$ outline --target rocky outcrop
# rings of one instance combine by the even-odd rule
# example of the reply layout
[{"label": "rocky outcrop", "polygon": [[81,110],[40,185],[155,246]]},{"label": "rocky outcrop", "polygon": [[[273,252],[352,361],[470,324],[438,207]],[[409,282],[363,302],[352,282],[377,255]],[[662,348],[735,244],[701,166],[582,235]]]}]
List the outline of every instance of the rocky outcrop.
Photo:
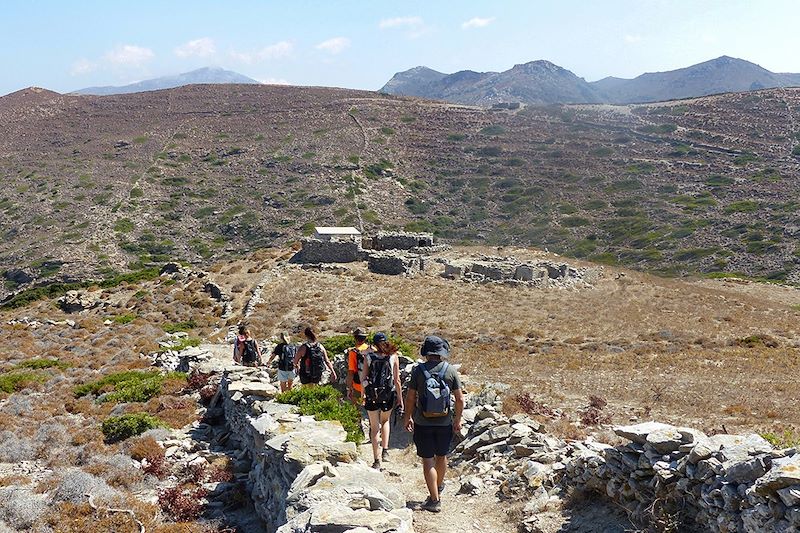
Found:
[{"label": "rocky outcrop", "polygon": [[79,290],[69,290],[64,296],[60,297],[57,301],[62,310],[68,313],[73,313],[95,308],[101,305],[100,294]]}]

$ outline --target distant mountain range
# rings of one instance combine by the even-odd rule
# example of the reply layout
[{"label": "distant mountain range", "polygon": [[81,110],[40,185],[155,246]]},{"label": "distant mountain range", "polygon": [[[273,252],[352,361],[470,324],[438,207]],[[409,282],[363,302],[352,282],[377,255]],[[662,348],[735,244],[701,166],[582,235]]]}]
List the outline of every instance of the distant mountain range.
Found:
[{"label": "distant mountain range", "polygon": [[207,67],[176,75],[160,77],[122,86],[106,86],[85,88],[73,92],[73,94],[102,95],[122,94],[167,89],[193,84],[260,84],[258,81],[238,73],[220,68]]},{"label": "distant mountain range", "polygon": [[726,56],[676,70],[644,74],[632,79],[608,77],[595,82],[587,82],[570,71],[545,60],[535,61],[515,66],[505,72],[476,72],[467,70],[448,75],[423,66],[395,74],[379,91],[386,93],[443,100],[470,105],[489,106],[504,102],[519,102],[531,104],[572,103],[612,103],[617,104],[650,102],[702,96],[727,92],[738,92],[787,86],[800,86],[800,74],[771,72],[751,62]]}]

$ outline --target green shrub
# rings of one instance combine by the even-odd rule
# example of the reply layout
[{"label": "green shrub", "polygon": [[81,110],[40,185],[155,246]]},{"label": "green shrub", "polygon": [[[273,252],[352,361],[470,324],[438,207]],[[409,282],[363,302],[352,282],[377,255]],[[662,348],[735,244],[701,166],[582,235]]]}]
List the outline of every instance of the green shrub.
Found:
[{"label": "green shrub", "polygon": [[759,203],[755,201],[746,200],[742,201],[734,202],[725,207],[724,212],[729,214],[732,213],[749,213],[753,212],[758,211],[759,207]]},{"label": "green shrub", "polygon": [[122,233],[127,233],[133,230],[135,226],[130,219],[125,218],[117,220],[114,226],[114,231]]},{"label": "green shrub", "polygon": [[674,124],[661,124],[657,125],[648,125],[640,128],[639,130],[645,133],[668,134],[673,133],[677,130],[677,126]]},{"label": "green shrub", "polygon": [[148,430],[167,426],[161,420],[156,417],[146,413],[134,413],[117,416],[112,416],[105,419],[102,424],[101,429],[105,437],[106,441],[110,443],[120,441],[143,433]]},{"label": "green shrub", "polygon": [[22,368],[34,370],[52,368],[65,369],[71,366],[69,363],[63,362],[56,359],[37,358],[28,360],[16,365],[16,368]]},{"label": "green shrub", "polygon": [[357,407],[348,402],[342,400],[341,394],[329,384],[325,386],[296,388],[278,395],[274,398],[280,403],[297,405],[303,415],[312,415],[318,420],[335,420],[340,422],[347,434],[347,441],[359,443],[363,440],[364,436],[361,426],[361,415]]},{"label": "green shrub", "polygon": [[466,135],[462,134],[454,133],[447,135],[447,140],[453,142],[458,142],[462,141],[466,139]]},{"label": "green shrub", "polygon": [[590,155],[598,157],[606,157],[610,156],[614,154],[614,149],[610,147],[603,146],[590,150]]},{"label": "green shrub", "polygon": [[714,187],[720,187],[733,184],[734,183],[734,179],[727,177],[719,175],[712,175],[705,182],[707,186]]},{"label": "green shrub", "polygon": [[480,134],[485,135],[499,135],[503,134],[507,130],[501,126],[496,125],[492,125],[482,128],[479,132]]},{"label": "green shrub", "polygon": [[800,431],[788,428],[780,432],[765,432],[760,434],[764,439],[777,448],[782,449],[800,446]]},{"label": "green shrub", "polygon": [[393,128],[389,127],[383,127],[381,128],[380,129],[380,133],[384,135],[391,135],[395,134],[395,130]]},{"label": "green shrub", "polygon": [[196,323],[190,319],[191,320],[175,323],[166,323],[162,325],[162,329],[167,333],[171,333],[182,332],[188,331],[197,327]]},{"label": "green shrub", "polygon": [[200,342],[200,339],[194,338],[184,338],[176,340],[172,345],[167,347],[163,347],[159,349],[159,353],[163,353],[167,351],[181,351],[187,348],[199,346]]},{"label": "green shrub", "polygon": [[143,144],[147,142],[148,141],[148,137],[143,135],[144,136],[138,136],[134,138],[133,139],[133,143],[138,144]]},{"label": "green shrub", "polygon": [[565,227],[579,227],[584,226],[589,224],[590,222],[589,220],[583,217],[575,216],[565,217],[565,218],[561,219],[561,225]]},{"label": "green shrub", "polygon": [[114,323],[122,325],[130,323],[136,319],[136,315],[130,314],[125,314],[121,315],[113,316],[112,320]]},{"label": "green shrub", "polygon": [[28,387],[36,383],[44,382],[47,378],[43,375],[38,373],[26,371],[14,371],[0,375],[0,391],[7,393],[12,393]]},{"label": "green shrub", "polygon": [[140,198],[144,196],[144,192],[142,188],[135,187],[131,189],[130,194],[129,193],[130,198]]},{"label": "green shrub", "polygon": [[163,374],[158,371],[140,371],[132,370],[111,374],[99,380],[78,386],[74,390],[75,397],[80,397],[90,394],[98,395],[104,391],[110,391],[99,401],[108,402],[126,403],[133,402],[145,402],[161,393],[164,381],[168,379],[185,379],[185,374],[175,372],[167,374]]}]

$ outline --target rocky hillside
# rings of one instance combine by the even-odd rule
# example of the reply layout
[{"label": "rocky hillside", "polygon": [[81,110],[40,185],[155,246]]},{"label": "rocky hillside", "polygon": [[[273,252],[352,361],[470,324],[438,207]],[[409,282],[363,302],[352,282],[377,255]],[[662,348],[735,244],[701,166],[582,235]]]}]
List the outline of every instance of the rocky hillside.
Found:
[{"label": "rocky hillside", "polygon": [[582,103],[612,103],[619,104],[663,101],[731,92],[750,91],[767,88],[800,86],[800,74],[773,73],[751,62],[724,56],[692,66],[667,72],[645,73],[633,79],[609,77],[590,83],[576,76],[571,72],[547,61],[537,61],[515,66],[507,71],[483,73],[464,71],[448,75],[423,67],[417,67],[397,74],[380,90],[389,94],[425,97],[470,105],[489,106],[499,103],[518,102],[527,104]]},{"label": "rocky hillside", "polygon": [[205,67],[181,74],[150,79],[122,86],[110,86],[90,87],[74,91],[74,94],[97,95],[106,95],[121,94],[168,89],[193,84],[259,84],[260,82],[238,73],[220,68]]},{"label": "rocky hillside", "polygon": [[0,195],[0,272],[5,273],[1,294],[41,281],[109,278],[127,269],[140,269],[173,257],[192,262],[210,262],[236,253],[295,240],[315,225],[362,225],[365,231],[402,229],[430,231],[454,243],[529,244],[607,264],[620,263],[670,274],[731,272],[797,281],[795,236],[800,225],[796,215],[800,126],[796,121],[800,90],[769,90],[658,104],[627,106],[580,105],[488,110],[352,90],[251,85],[204,85],[153,92],[101,97],[62,95],[34,88],[0,97],[0,175],[5,186]]}]

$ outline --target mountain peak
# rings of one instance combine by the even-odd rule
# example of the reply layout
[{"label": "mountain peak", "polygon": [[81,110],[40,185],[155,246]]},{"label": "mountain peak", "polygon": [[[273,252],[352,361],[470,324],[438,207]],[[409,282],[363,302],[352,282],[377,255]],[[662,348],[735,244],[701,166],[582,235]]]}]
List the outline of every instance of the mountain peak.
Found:
[{"label": "mountain peak", "polygon": [[258,81],[233,71],[218,67],[203,67],[194,70],[176,75],[166,76],[142,81],[122,86],[113,86],[91,87],[74,91],[75,94],[106,95],[149,91],[165,89],[194,84],[260,84]]}]

